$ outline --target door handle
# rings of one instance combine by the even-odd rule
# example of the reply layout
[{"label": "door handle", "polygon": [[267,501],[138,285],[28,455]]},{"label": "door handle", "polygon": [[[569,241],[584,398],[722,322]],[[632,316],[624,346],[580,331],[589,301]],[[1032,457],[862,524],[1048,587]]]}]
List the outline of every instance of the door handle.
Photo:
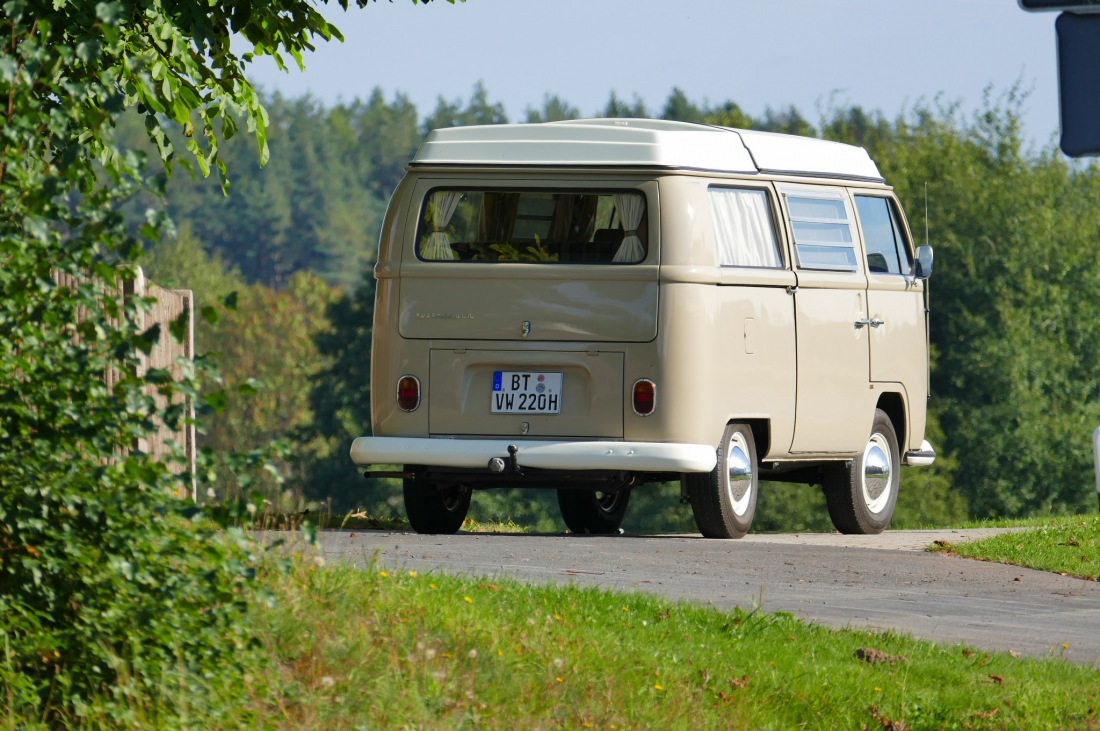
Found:
[{"label": "door handle", "polygon": [[880,326],[885,324],[884,320],[876,318],[872,318],[870,319],[862,319],[855,321],[854,325],[858,329],[863,327],[869,325],[873,328],[877,328]]}]

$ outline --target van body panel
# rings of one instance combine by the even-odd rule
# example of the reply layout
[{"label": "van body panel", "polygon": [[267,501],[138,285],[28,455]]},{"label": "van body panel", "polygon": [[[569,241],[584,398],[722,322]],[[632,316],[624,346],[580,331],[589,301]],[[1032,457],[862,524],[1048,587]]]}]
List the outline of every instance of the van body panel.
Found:
[{"label": "van body panel", "polygon": [[[429,434],[434,435],[503,435],[533,438],[558,437],[588,437],[623,438],[623,353],[603,351],[593,348],[582,351],[535,349],[490,350],[435,347],[430,352],[429,376],[433,389],[429,410]],[[555,372],[563,375],[560,413],[492,413],[490,408],[494,374],[498,372]]]},{"label": "van body panel", "polygon": [[799,283],[795,298],[797,341],[797,403],[794,438],[790,448],[791,454],[852,454],[863,449],[866,436],[870,431],[875,395],[869,387],[869,328],[855,324],[867,318],[866,290],[860,276],[824,272],[798,272]]},{"label": "van body panel", "polygon": [[[880,190],[851,190],[853,198],[884,198],[895,217],[897,244],[900,250],[897,273],[868,271],[868,315],[872,325],[870,333],[870,379],[877,385],[900,394],[906,405],[907,422],[902,450],[921,450],[926,423],[926,405],[928,397],[928,344],[925,305],[925,282],[910,276],[910,269],[916,253],[911,234],[895,196]],[[861,218],[862,237],[868,250],[873,246],[867,240],[875,234]]]},{"label": "van body panel", "polygon": [[645,265],[631,268],[624,273],[600,271],[594,266],[556,265],[553,276],[531,276],[531,266],[504,264],[493,266],[489,273],[481,264],[442,266],[437,263],[406,262],[402,269],[399,332],[404,338],[436,338],[482,340],[513,340],[521,337],[529,341],[645,342],[654,339],[657,327],[658,267]]},{"label": "van body panel", "polygon": [[[879,403],[906,417],[898,431],[914,464],[928,464],[936,455],[924,439],[928,390],[926,284],[905,271],[886,273],[863,239],[875,222],[859,220],[861,197],[887,199],[901,244],[912,260],[912,238],[896,198],[864,151],[830,143],[659,122],[617,124],[605,121],[524,129],[445,132],[430,139],[393,194],[380,236],[371,369],[372,436],[357,439],[351,453],[356,464],[400,464],[437,467],[436,481],[461,479],[443,469],[472,470],[474,487],[492,486],[490,458],[512,466],[574,474],[588,489],[608,475],[579,475],[580,471],[621,471],[624,488],[716,467],[716,450],[729,422],[752,422],[761,468],[781,479],[786,470],[807,482],[864,452]],[[447,215],[429,211],[428,197],[466,190],[503,198],[517,191],[552,198],[641,194],[647,208],[637,228],[618,222],[620,240],[647,231],[643,255],[627,261],[488,259],[463,254],[446,260],[423,251],[423,241],[446,232]],[[562,401],[559,413],[494,413],[491,405],[495,372],[561,374]],[[774,235],[775,256],[739,260],[737,245],[737,221],[749,220]],[[420,404],[409,412],[397,407],[397,382],[408,374],[420,383]],[[643,379],[655,383],[655,409],[644,417],[633,409],[633,385]],[[717,166],[706,166],[706,140],[730,147]],[[585,159],[584,152],[598,149],[606,158]],[[455,245],[487,242],[455,236]],[[555,486],[553,474],[533,477]],[[629,205],[614,204],[630,220]]]},{"label": "van body panel", "polygon": [[669,439],[672,434],[689,441],[718,445],[727,422],[751,417],[769,421],[773,434],[768,457],[787,456],[793,430],[795,399],[795,338],[793,297],[788,293],[797,282],[790,268],[774,269],[719,266],[714,225],[707,196],[713,184],[771,190],[771,185],[756,178],[708,175],[667,175],[660,178],[662,246],[660,312],[657,343],[659,409],[632,433],[628,417],[628,438]]},{"label": "van body panel", "polygon": [[[844,186],[784,183],[778,187],[790,260],[794,263],[798,289],[795,294],[797,367],[797,400],[794,437],[789,449],[792,455],[852,455],[862,452],[873,421],[875,395],[870,388],[870,339],[867,312],[867,283],[854,208]],[[819,260],[817,252],[826,252]]]},{"label": "van body panel", "polygon": [[[404,338],[496,340],[560,341],[645,342],[656,336],[660,234],[656,212],[659,208],[658,185],[650,179],[641,177],[569,175],[535,178],[520,174],[494,177],[426,175],[409,190],[407,204],[412,213],[405,219],[401,251],[399,331]],[[642,194],[647,202],[648,249],[644,260],[635,264],[589,264],[505,262],[423,261],[417,255],[415,244],[422,206],[433,190],[450,188],[475,190],[562,191],[581,190],[606,193],[629,190]]]},{"label": "van body panel", "polygon": [[[926,404],[928,397],[927,364],[928,355],[922,287],[923,283],[892,280],[887,282],[872,282],[868,294],[870,317],[883,323],[871,331],[871,378],[875,383],[896,384],[899,392],[904,391],[907,404],[908,421],[906,435],[907,449],[920,450],[926,425]],[[871,280],[879,279],[872,275]]]},{"label": "van body panel", "polygon": [[712,282],[717,262],[714,242],[713,223],[706,203],[705,192],[711,178],[704,176],[666,175],[658,177],[661,203],[660,214],[661,232],[670,232],[669,246],[662,248],[661,255],[662,278],[667,280],[673,271],[686,275],[702,276],[704,281]]},{"label": "van body panel", "polygon": [[[397,297],[386,297],[387,293],[397,289],[395,282],[380,281],[376,290],[375,321],[372,346],[370,403],[372,433],[377,435],[409,437],[428,435],[428,408],[431,398],[432,385],[428,376],[429,352],[430,341],[411,341],[400,338],[397,334],[394,319],[386,317],[386,328],[379,329],[379,309],[388,300],[393,303]],[[410,413],[400,409],[397,402],[398,380],[406,374],[417,378],[421,385],[421,406]]]},{"label": "van body panel", "polygon": [[786,457],[792,441],[796,419],[797,370],[795,331],[795,297],[786,291],[786,285],[768,286],[732,282],[718,287],[719,311],[719,336],[727,345],[715,365],[722,369],[718,376],[728,384],[722,401],[726,412],[720,423],[751,418],[764,418],[770,422],[770,450],[760,458]]}]

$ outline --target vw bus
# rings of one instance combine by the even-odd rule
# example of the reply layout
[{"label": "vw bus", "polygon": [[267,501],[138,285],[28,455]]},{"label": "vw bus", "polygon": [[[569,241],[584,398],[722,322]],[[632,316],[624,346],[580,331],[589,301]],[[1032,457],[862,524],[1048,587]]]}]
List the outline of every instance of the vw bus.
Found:
[{"label": "vw bus", "polygon": [[863,148],[816,139],[656,120],[593,119],[553,123],[437,129],[426,138],[391,200],[380,237],[371,372],[372,435],[354,440],[350,458],[369,476],[401,477],[408,520],[418,533],[453,533],[461,527],[475,490],[503,487],[555,488],[564,522],[574,533],[619,533],[632,492],[653,483],[677,481],[704,537],[739,538],[751,528],[761,479],[821,485],[833,524],[844,533],[876,534],[886,528],[896,507],[901,465],[929,465],[936,453],[924,438],[928,389],[927,280],[932,249],[915,245],[897,198]]}]

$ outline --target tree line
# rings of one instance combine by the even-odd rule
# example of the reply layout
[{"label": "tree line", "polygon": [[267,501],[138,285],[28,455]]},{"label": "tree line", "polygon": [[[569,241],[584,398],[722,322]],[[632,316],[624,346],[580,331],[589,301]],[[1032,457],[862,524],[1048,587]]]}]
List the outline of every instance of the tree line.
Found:
[{"label": "tree line", "polygon": [[[957,105],[925,101],[892,118],[857,106],[829,108],[813,123],[793,107],[750,117],[733,101],[699,105],[675,88],[659,111],[612,96],[596,116],[651,117],[815,136],[864,146],[899,194],[916,235],[926,228],[937,255],[931,312],[933,362],[930,437],[941,455],[933,468],[906,471],[895,526],[943,524],[970,517],[1017,516],[1085,511],[1093,507],[1090,433],[1100,422],[1100,319],[1095,316],[1100,297],[1100,174],[1095,166],[1068,162],[1052,147],[1029,144],[1021,129],[1022,96],[1014,89],[987,99],[978,113],[963,113]],[[175,174],[159,199],[140,202],[164,207],[180,228],[147,256],[146,266],[154,280],[193,288],[209,302],[237,290],[237,308],[199,332],[199,348],[217,351],[232,396],[225,410],[206,419],[205,444],[216,454],[279,439],[287,444],[282,484],[272,477],[263,488],[285,507],[329,500],[337,511],[361,506],[374,514],[400,512],[399,489],[380,481],[366,481],[353,470],[346,454],[351,438],[369,432],[369,373],[374,251],[385,204],[424,135],[433,127],[510,122],[504,110],[479,83],[467,100],[443,100],[424,118],[403,94],[389,100],[377,89],[365,100],[326,106],[309,97],[268,96],[270,164],[261,169],[255,141],[230,139],[220,149],[233,171],[228,197],[208,179]],[[757,526],[766,529],[828,529],[823,499],[815,488],[767,484],[761,492]],[[558,529],[552,495],[498,492],[476,495],[472,514]],[[627,525],[637,530],[690,528],[690,513],[677,504],[678,485],[636,494]],[[539,108],[528,108],[520,121],[550,121],[581,117],[580,111],[558,96],[547,95]],[[124,125],[121,133],[141,145],[137,125]]]}]

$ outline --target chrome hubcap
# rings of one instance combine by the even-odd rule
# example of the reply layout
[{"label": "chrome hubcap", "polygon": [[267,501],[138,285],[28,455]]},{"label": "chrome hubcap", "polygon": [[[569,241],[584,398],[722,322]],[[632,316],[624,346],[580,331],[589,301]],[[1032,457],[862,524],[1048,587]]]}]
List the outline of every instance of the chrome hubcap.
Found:
[{"label": "chrome hubcap", "polygon": [[876,433],[871,437],[864,451],[862,489],[864,502],[869,510],[874,513],[881,512],[887,505],[891,496],[893,467],[891,461],[891,453],[887,440],[883,435]]},{"label": "chrome hubcap", "polygon": [[733,511],[737,516],[743,516],[748,509],[750,502],[753,477],[753,466],[748,455],[748,447],[743,435],[735,432],[730,441],[726,458],[727,476],[727,487]]}]

